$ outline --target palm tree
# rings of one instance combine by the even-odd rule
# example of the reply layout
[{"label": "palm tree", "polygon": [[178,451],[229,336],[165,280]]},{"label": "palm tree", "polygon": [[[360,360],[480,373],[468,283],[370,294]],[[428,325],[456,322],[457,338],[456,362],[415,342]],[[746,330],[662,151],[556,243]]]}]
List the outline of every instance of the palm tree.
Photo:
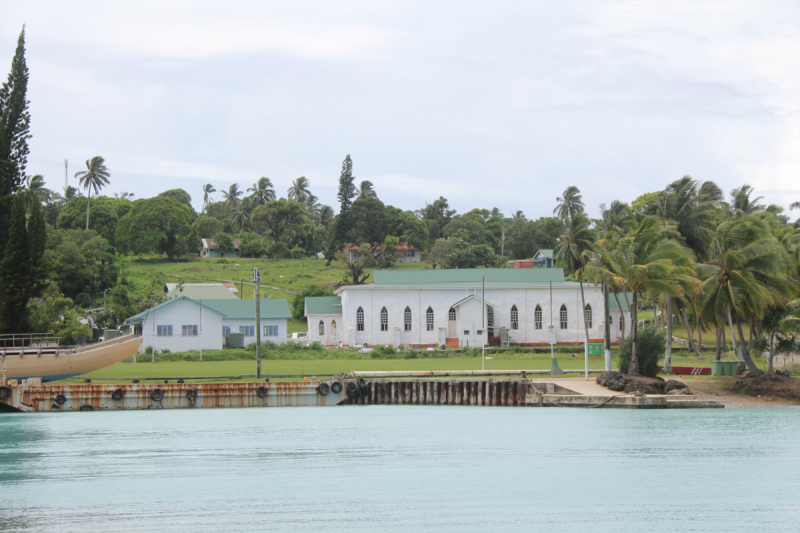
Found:
[{"label": "palm tree", "polygon": [[326,228],[330,227],[330,225],[334,219],[334,212],[332,207],[327,205],[322,205],[319,210],[318,221],[319,224]]},{"label": "palm tree", "polygon": [[[687,175],[669,185],[659,199],[657,212],[662,221],[665,238],[673,238],[688,247],[700,261],[704,259],[715,228],[715,218],[718,203],[721,199],[721,190],[711,182],[701,184]],[[664,371],[671,374],[673,315],[673,299],[669,294],[666,298],[667,338]],[[690,347],[694,347],[697,357],[701,359],[700,346],[694,343],[685,310],[693,307],[693,299],[684,297],[680,303],[678,312],[687,330]],[[697,325],[699,335],[702,336],[702,324],[698,317]]]},{"label": "palm tree", "polygon": [[311,194],[307,196],[304,202],[304,207],[310,218],[316,222],[319,218],[319,213],[321,206],[316,195]]},{"label": "palm tree", "polygon": [[239,205],[241,197],[243,193],[239,189],[239,185],[235,183],[230,185],[228,191],[222,191],[224,202],[228,204],[232,209]]},{"label": "palm tree", "polygon": [[718,226],[711,243],[708,262],[697,266],[696,270],[704,279],[697,297],[697,309],[707,319],[722,327],[727,323],[732,329],[734,320],[739,337],[741,355],[752,375],[757,376],[762,374],[751,359],[741,325],[741,319],[752,320],[760,318],[769,305],[782,303],[794,295],[797,285],[786,275],[791,269],[788,257],[772,236],[768,225],[762,220],[735,218],[725,220]]},{"label": "palm tree", "polygon": [[41,197],[45,196],[44,191],[46,192],[44,179],[42,175],[35,175],[33,176],[28,176],[26,179],[23,191],[24,191],[26,202],[26,209],[29,213],[31,201],[33,194],[37,194]]},{"label": "palm tree", "polygon": [[639,375],[639,362],[637,352],[638,331],[637,298],[640,293],[662,294],[675,297],[683,295],[686,291],[698,283],[691,268],[687,266],[693,259],[691,251],[674,240],[665,240],[660,230],[660,220],[655,216],[646,216],[638,227],[619,240],[609,259],[610,268],[589,264],[586,268],[588,275],[611,276],[616,285],[632,293],[631,315],[632,353],[628,374]]},{"label": "palm tree", "polygon": [[741,187],[734,189],[731,193],[731,203],[729,207],[730,214],[735,217],[745,217],[762,211],[766,208],[759,202],[764,198],[760,196],[752,199],[751,196],[754,191],[752,186],[746,184]]},{"label": "palm tree", "polygon": [[368,180],[363,180],[360,185],[356,190],[357,196],[359,198],[377,198],[377,194],[374,188],[374,184]]},{"label": "palm tree", "polygon": [[576,186],[569,186],[564,192],[561,197],[557,198],[558,206],[552,211],[566,223],[573,217],[584,210],[584,205],[580,191]]},{"label": "palm tree", "polygon": [[114,193],[114,197],[120,199],[129,201],[133,201],[133,199],[135,195],[134,193],[124,192],[120,192],[122,193]]},{"label": "palm tree", "polygon": [[79,190],[76,188],[68,185],[65,191],[64,199],[65,203],[74,198],[80,195]]},{"label": "palm tree", "polygon": [[210,195],[216,191],[212,184],[208,183],[202,187],[203,193],[203,210],[205,211],[208,205],[212,201]]},{"label": "palm tree", "polygon": [[96,156],[86,162],[87,170],[76,172],[75,177],[79,178],[79,184],[87,190],[87,206],[86,229],[89,230],[89,208],[92,188],[94,189],[96,196],[104,186],[109,184],[110,173],[105,165],[104,157]]},{"label": "palm tree", "polygon": [[623,235],[635,225],[633,213],[629,205],[618,200],[614,200],[607,210],[605,204],[601,204],[601,220],[597,221],[596,227],[604,238],[609,238],[612,234]]},{"label": "palm tree", "polygon": [[250,192],[255,200],[256,205],[262,205],[272,200],[276,197],[273,185],[270,179],[266,177],[261,177],[252,187],[247,189],[247,192]]},{"label": "palm tree", "polygon": [[515,220],[526,220],[526,216],[524,214],[522,210],[518,210],[513,214],[512,215],[512,219]]},{"label": "palm tree", "polygon": [[302,176],[292,181],[292,186],[288,189],[287,194],[288,199],[294,200],[303,203],[306,198],[311,194],[309,189],[310,185],[310,181],[303,176]]},{"label": "palm tree", "polygon": [[490,213],[490,217],[503,217],[501,210],[497,207],[493,207]]},{"label": "palm tree", "polygon": [[240,232],[244,232],[250,228],[250,202],[242,202],[234,208],[231,214],[231,222],[234,230],[238,229]]},{"label": "palm tree", "polygon": [[586,254],[593,249],[594,241],[594,236],[589,227],[589,218],[584,212],[576,212],[569,220],[566,229],[554,251],[556,257],[567,271],[575,273],[580,284],[586,344],[588,343],[589,335],[583,284],[583,275],[587,260]]}]

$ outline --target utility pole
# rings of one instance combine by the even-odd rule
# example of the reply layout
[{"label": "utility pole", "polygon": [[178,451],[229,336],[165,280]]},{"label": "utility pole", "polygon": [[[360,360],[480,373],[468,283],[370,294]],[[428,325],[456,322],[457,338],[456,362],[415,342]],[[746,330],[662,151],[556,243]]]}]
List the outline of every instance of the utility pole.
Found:
[{"label": "utility pole", "polygon": [[[486,308],[485,293],[485,275],[482,279],[482,325],[482,329],[484,336],[486,333],[486,329],[485,312]],[[485,349],[486,341],[483,340],[483,334],[481,338],[482,346],[482,371],[485,370]]]},{"label": "utility pole", "polygon": [[260,283],[261,278],[259,275],[257,267],[253,267],[253,276],[252,280],[255,285],[255,313],[256,335],[256,349],[257,371],[257,378],[261,379],[261,334],[260,311]]}]

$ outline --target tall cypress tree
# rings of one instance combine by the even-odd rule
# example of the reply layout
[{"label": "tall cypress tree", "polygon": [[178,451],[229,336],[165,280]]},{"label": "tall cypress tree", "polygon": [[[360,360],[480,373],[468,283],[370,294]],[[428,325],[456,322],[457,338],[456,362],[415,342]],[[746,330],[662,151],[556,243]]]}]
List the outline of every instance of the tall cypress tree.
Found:
[{"label": "tall cypress tree", "polygon": [[4,250],[8,236],[6,230],[9,226],[12,204],[11,196],[24,180],[28,153],[27,141],[30,137],[30,117],[27,98],[28,70],[25,59],[25,29],[23,25],[18,41],[7,82],[0,89],[0,250]]},{"label": "tall cypress tree", "polygon": [[25,199],[23,194],[19,193],[14,195],[6,238],[6,244],[3,256],[0,262],[0,292],[3,298],[0,307],[0,327],[4,333],[19,333],[26,332],[28,328],[27,304],[29,297],[28,293],[30,285],[31,259],[25,212]]},{"label": "tall cypress tree", "polygon": [[352,162],[349,153],[343,162],[339,180],[339,185],[337,196],[340,202],[340,212],[336,217],[332,226],[328,240],[328,248],[326,251],[326,264],[329,266],[336,252],[340,250],[344,244],[349,243],[352,237],[353,230],[350,209],[353,199],[356,195],[355,178],[352,174]]}]

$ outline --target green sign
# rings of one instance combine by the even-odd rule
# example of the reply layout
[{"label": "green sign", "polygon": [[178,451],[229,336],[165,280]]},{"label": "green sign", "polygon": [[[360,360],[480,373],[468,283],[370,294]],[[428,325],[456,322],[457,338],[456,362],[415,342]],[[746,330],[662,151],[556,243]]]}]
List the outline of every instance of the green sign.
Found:
[{"label": "green sign", "polygon": [[604,344],[605,344],[604,340],[590,339],[588,343],[588,355],[604,355],[605,349]]}]

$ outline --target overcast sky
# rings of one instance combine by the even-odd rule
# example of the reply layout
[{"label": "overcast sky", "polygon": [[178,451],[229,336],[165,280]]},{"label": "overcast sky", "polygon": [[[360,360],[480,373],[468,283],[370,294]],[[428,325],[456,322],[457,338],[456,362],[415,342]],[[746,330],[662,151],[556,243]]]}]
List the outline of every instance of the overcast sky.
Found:
[{"label": "overcast sky", "polygon": [[42,173],[51,188],[63,189],[65,159],[69,159],[70,185],[87,158],[102,154],[113,177],[106,193],[128,191],[140,198],[181,186],[191,194],[195,208],[202,207],[201,185],[211,182],[218,190],[238,181],[245,189],[263,175],[271,178],[281,196],[295,177],[305,175],[322,202],[336,207],[336,186],[343,158],[350,153],[357,179],[371,179],[384,203],[414,210],[442,195],[461,213],[474,207],[499,207],[506,216],[520,208],[530,219],[552,213],[556,198],[569,184],[580,187],[591,216],[597,216],[600,202],[628,201],[688,174],[699,180],[713,180],[726,191],[748,182],[769,202],[785,206],[800,199],[800,3],[787,1],[719,2],[465,2],[354,2],[81,2],[0,0],[0,74],[5,80],[20,29],[25,23],[32,131],[28,174]]}]

